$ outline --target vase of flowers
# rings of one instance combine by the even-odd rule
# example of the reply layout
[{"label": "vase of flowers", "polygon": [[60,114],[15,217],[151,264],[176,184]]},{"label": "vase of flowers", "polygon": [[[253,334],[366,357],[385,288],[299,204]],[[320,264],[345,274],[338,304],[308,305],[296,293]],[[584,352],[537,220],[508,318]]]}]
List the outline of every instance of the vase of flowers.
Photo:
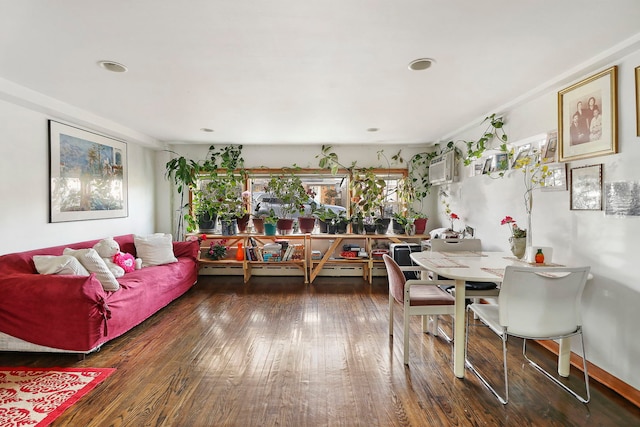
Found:
[{"label": "vase of flowers", "polygon": [[223,240],[212,241],[209,249],[207,253],[210,258],[214,260],[218,260],[222,259],[226,257],[229,249],[226,245],[227,241],[226,239],[221,239]]},{"label": "vase of flowers", "polygon": [[519,228],[515,220],[511,216],[507,216],[501,221],[501,225],[509,225],[511,233],[511,237],[509,239],[510,244],[510,248],[514,256],[520,259],[525,255],[527,244],[527,230]]},{"label": "vase of flowers", "polygon": [[460,217],[456,214],[452,212],[450,212],[448,216],[450,221],[450,227],[441,234],[441,237],[445,239],[456,239],[460,237],[460,234],[454,230],[454,223],[455,221],[460,219]]}]

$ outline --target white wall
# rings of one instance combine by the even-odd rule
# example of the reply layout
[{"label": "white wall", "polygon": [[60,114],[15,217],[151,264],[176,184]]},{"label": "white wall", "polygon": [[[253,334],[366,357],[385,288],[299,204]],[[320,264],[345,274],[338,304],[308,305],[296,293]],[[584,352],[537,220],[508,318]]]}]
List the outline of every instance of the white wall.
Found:
[{"label": "white wall", "polygon": [[[640,390],[640,342],[637,331],[640,320],[640,272],[637,243],[640,239],[640,217],[620,217],[606,216],[603,211],[570,211],[569,206],[569,191],[549,192],[535,190],[532,223],[534,245],[553,246],[553,262],[575,265],[590,265],[594,278],[587,284],[583,298],[583,317],[588,360],[634,387]],[[452,210],[463,218],[465,224],[475,227],[485,249],[509,251],[509,230],[499,223],[506,214],[513,217],[526,228],[526,215],[522,197],[524,190],[521,171],[514,171],[502,180],[483,176],[468,177],[464,169],[461,182],[441,187],[450,195],[449,200]],[[636,117],[634,68],[640,65],[640,51],[597,70],[586,70],[578,81],[612,65],[618,65],[618,118],[619,154],[611,155],[570,162],[568,168],[603,163],[603,182],[622,181],[640,182],[640,171],[637,160],[640,156],[640,139],[636,135]],[[557,128],[557,91],[574,83],[570,82],[524,104],[506,111],[506,131],[511,142],[522,140]],[[477,139],[485,128],[479,126],[453,139]],[[447,224],[440,204],[437,212],[431,214],[443,223]]]},{"label": "white wall", "polygon": [[155,170],[153,150],[131,143],[127,144],[129,168],[129,216],[124,218],[48,224],[49,208],[48,119],[59,119],[9,102],[0,100],[0,193],[0,254],[130,233],[150,233],[155,231]]}]

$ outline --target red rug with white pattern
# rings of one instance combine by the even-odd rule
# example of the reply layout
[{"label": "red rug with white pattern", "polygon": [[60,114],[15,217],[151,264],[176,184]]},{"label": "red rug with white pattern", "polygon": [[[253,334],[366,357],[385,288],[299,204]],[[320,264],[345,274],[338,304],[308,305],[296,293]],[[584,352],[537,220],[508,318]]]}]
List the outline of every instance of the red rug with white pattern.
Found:
[{"label": "red rug with white pattern", "polygon": [[21,427],[28,426],[41,427],[49,425],[70,406],[98,385],[114,372],[115,368],[35,368],[13,367],[0,367],[0,427]]}]

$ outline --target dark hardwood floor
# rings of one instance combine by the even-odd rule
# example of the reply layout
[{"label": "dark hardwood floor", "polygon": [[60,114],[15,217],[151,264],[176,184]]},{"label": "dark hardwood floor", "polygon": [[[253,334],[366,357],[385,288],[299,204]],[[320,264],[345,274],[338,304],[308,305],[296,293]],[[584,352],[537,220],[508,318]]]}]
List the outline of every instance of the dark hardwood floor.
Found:
[{"label": "dark hardwood floor", "polygon": [[[640,410],[598,383],[592,382],[592,402],[583,405],[524,363],[521,354],[521,340],[509,340],[510,403],[503,407],[468,370],[464,381],[453,376],[451,346],[442,339],[420,333],[419,317],[412,320],[410,366],[402,364],[402,311],[395,310],[395,339],[388,337],[388,299],[385,279],[375,279],[373,286],[357,278],[317,278],[313,285],[304,285],[300,278],[256,277],[244,285],[241,277],[202,277],[194,288],[141,325],[81,361],[74,355],[0,353],[0,366],[32,366],[115,367],[118,371],[62,414],[53,426],[452,426],[625,426],[640,425]],[[501,342],[481,327],[476,329],[488,339],[476,341],[470,349],[499,380],[501,365]],[[535,344],[531,351],[553,370],[555,357]],[[572,371],[571,384],[582,385],[580,372]]]}]

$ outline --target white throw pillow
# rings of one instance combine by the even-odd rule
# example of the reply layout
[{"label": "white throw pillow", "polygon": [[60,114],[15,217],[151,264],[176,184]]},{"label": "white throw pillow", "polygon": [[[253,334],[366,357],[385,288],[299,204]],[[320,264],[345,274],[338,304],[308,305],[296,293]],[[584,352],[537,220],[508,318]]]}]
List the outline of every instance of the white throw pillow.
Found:
[{"label": "white throw pillow", "polygon": [[90,274],[76,258],[70,255],[55,256],[47,255],[34,255],[33,259],[36,269],[39,274],[73,275],[84,276],[89,276]]},{"label": "white throw pillow", "polygon": [[76,250],[69,248],[65,248],[63,252],[66,255],[71,255],[77,258],[84,267],[91,273],[95,273],[102,286],[105,291],[117,291],[119,288],[119,284],[113,274],[108,268],[106,264],[94,248],[85,249],[80,249]]},{"label": "white throw pillow", "polygon": [[176,262],[178,261],[173,252],[173,247],[172,236],[169,234],[157,233],[149,236],[142,236],[134,235],[134,242],[136,249],[137,257],[142,259],[142,267],[145,267]]}]

